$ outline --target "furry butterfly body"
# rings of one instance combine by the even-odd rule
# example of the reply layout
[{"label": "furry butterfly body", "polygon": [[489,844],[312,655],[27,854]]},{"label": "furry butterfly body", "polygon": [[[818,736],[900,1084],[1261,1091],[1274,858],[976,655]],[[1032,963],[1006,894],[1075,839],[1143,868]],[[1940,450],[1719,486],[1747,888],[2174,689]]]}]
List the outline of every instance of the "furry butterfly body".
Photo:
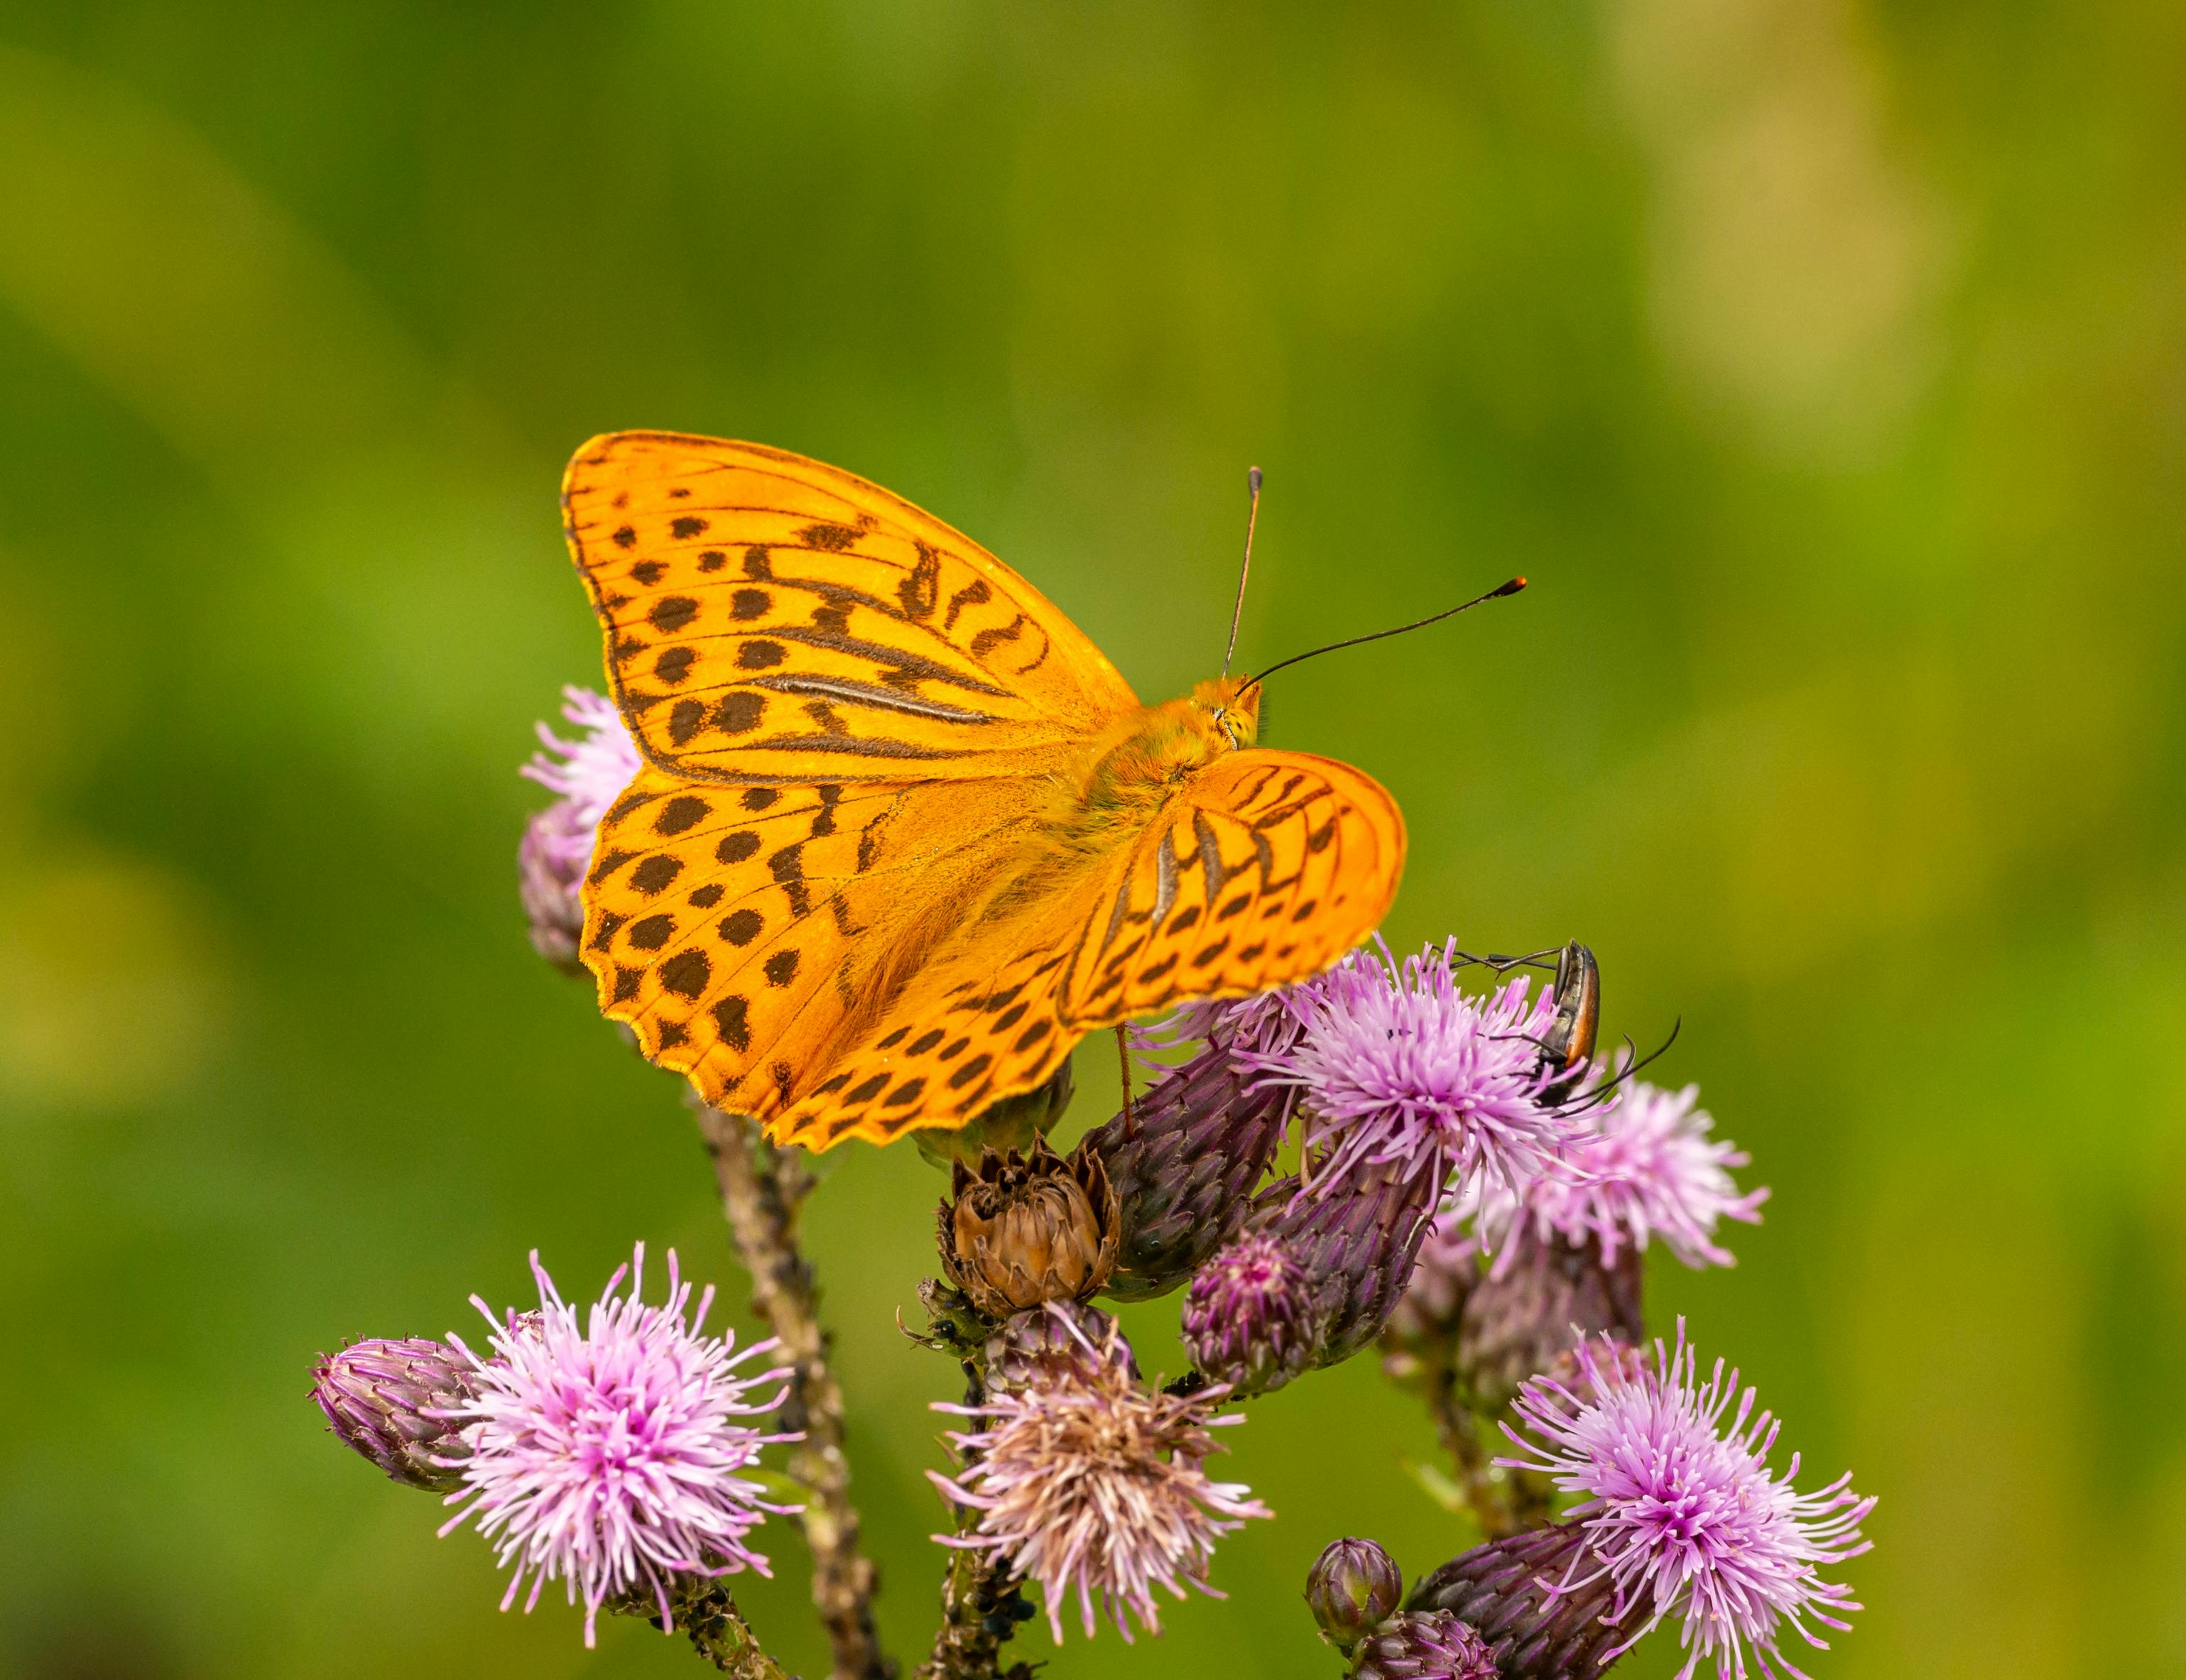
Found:
[{"label": "furry butterfly body", "polygon": [[915,1127],[951,1127],[1049,1078],[1082,1034],[1191,999],[1244,994],[1303,977],[1330,965],[1377,925],[1395,893],[1405,838],[1396,804],[1371,778],[1337,760],[1257,748],[1258,689],[1241,677],[1202,683],[1187,697],[1146,707],[1091,642],[1023,578],[950,527],[850,473],[765,446],[676,434],[628,432],[593,440],[572,459],[563,491],[567,537],[605,631],[608,680],[645,765],[603,820],[586,887],[583,954],[608,1016],[631,1025],[649,1059],[687,1075],[711,1104],[758,1117],[775,1139],[822,1149],[848,1136],[885,1142]]}]

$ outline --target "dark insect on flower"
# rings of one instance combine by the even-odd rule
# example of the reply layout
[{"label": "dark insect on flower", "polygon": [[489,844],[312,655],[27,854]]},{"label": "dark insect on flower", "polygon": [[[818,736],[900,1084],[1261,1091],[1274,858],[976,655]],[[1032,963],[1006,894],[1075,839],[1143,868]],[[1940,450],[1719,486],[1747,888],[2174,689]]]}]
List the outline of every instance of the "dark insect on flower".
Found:
[{"label": "dark insect on flower", "polygon": [[1331,1175],[1340,1179],[1359,1168],[1380,1166],[1401,1175],[1451,1180],[1460,1195],[1481,1182],[1511,1186],[1556,1170],[1580,1129],[1574,1117],[1540,1100],[1552,1077],[1537,1047],[1555,1022],[1556,1009],[1548,993],[1530,996],[1530,982],[1519,977],[1484,999],[1460,992],[1455,974],[1461,956],[1451,942],[1398,963],[1384,953],[1355,951],[1322,976],[1292,988],[1303,1030],[1294,1044],[1277,1053],[1248,1053],[1243,1058],[1273,1084],[1295,1087],[1310,1117],[1305,1141]]},{"label": "dark insect on flower", "polygon": [[447,1493],[463,1485],[459,1460],[468,1453],[460,1439],[462,1420],[447,1413],[474,1398],[480,1382],[474,1362],[457,1347],[427,1338],[362,1340],[317,1363],[311,1394],[337,1437],[397,1481],[423,1489]]},{"label": "dark insect on flower", "polygon": [[939,1208],[939,1247],[944,1272],[978,1311],[996,1321],[1050,1300],[1084,1300],[1106,1285],[1116,1264],[1119,1230],[1117,1199],[1099,1156],[1083,1148],[1063,1158],[1037,1139],[1029,1154],[984,1152],[975,1170],[958,1161],[952,1168],[952,1195]]},{"label": "dark insect on flower", "polygon": [[1327,1642],[1346,1652],[1398,1611],[1403,1592],[1402,1573],[1387,1551],[1374,1541],[1347,1537],[1330,1543],[1309,1570],[1305,1592],[1307,1604]]},{"label": "dark insect on flower", "polygon": [[1181,1339],[1197,1369],[1245,1397],[1277,1389],[1312,1367],[1321,1347],[1329,1315],[1321,1290],[1274,1239],[1247,1232],[1219,1252],[1196,1274],[1187,1291],[1181,1315]]},{"label": "dark insect on flower", "polygon": [[1590,948],[1572,940],[1561,951],[1551,994],[1555,1006],[1555,1020],[1539,1044],[1544,1068],[1551,1073],[1553,1081],[1541,1091],[1540,1100],[1553,1106],[1568,1100],[1591,1063],[1599,1027],[1600,1000],[1599,968]]},{"label": "dark insect on flower", "polygon": [[1358,1649],[1352,1680],[1498,1680],[1499,1668],[1487,1644],[1472,1627],[1446,1611],[1413,1611],[1394,1616],[1363,1640]]}]

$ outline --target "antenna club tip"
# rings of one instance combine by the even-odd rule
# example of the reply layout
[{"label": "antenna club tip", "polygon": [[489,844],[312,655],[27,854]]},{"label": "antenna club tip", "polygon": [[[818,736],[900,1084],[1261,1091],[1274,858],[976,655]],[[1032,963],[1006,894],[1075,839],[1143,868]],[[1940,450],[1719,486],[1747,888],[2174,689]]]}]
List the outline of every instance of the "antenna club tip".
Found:
[{"label": "antenna club tip", "polygon": [[1248,468],[1248,484],[1252,492],[1257,494],[1262,487],[1264,475],[1262,468],[1255,465]]},{"label": "antenna club tip", "polygon": [[1528,580],[1522,575],[1512,579],[1493,592],[1494,596],[1505,596],[1516,594],[1528,587]]}]

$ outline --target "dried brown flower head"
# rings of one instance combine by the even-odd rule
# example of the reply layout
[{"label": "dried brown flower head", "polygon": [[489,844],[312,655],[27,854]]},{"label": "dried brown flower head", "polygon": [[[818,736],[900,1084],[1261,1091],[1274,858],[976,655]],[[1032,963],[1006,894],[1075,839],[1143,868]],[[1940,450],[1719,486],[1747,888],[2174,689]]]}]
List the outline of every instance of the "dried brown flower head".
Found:
[{"label": "dried brown flower head", "polygon": [[939,1208],[939,1246],[944,1272],[979,1312],[996,1320],[1051,1300],[1083,1300],[1105,1285],[1115,1268],[1120,1225],[1117,1200],[1099,1156],[1083,1148],[1063,1158],[1037,1139],[1028,1154],[984,1152],[975,1170],[959,1162],[952,1168],[952,1194]]}]

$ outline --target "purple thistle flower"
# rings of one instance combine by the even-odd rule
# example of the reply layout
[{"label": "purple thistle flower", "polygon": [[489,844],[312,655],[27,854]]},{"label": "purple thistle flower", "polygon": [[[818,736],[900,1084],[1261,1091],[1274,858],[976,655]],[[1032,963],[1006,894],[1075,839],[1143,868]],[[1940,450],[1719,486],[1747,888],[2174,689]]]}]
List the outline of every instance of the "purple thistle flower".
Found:
[{"label": "purple thistle flower", "polygon": [[[473,1300],[493,1326],[490,1355],[479,1359],[476,1397],[449,1408],[468,1456],[444,1460],[460,1470],[464,1488],[448,1503],[468,1505],[441,1529],[443,1535],[472,1518],[513,1574],[502,1607],[508,1609],[530,1576],[529,1612],[548,1580],[565,1579],[570,1602],[586,1604],[586,1644],[592,1645],[597,1614],[607,1600],[633,1591],[650,1594],[669,1624],[672,1577],[769,1571],[766,1559],[744,1545],[744,1536],[769,1513],[796,1509],[765,1502],[761,1486],[741,1476],[765,1445],[801,1436],[764,1434],[735,1420],[774,1410],[782,1394],[754,1402],[749,1391],[788,1375],[783,1369],[743,1375],[737,1368],[776,1347],[768,1340],[732,1355],[733,1333],[717,1338],[699,1334],[715,1294],[709,1286],[686,1321],[692,1290],[669,1253],[669,1299],[658,1308],[642,1302],[643,1245],[629,1267],[619,1268],[582,1323],[533,1254],[530,1263],[542,1298],[540,1312],[497,1323],[483,1301]],[[627,1274],[629,1295],[615,1295]]]},{"label": "purple thistle flower", "polygon": [[1516,1185],[1483,1184],[1475,1200],[1475,1225],[1486,1246],[1499,1252],[1498,1269],[1508,1262],[1513,1233],[1527,1220],[1543,1242],[1558,1234],[1574,1245],[1599,1246],[1603,1264],[1613,1267],[1621,1246],[1645,1250],[1656,1235],[1689,1267],[1734,1264],[1735,1257],[1713,1240],[1718,1225],[1724,1218],[1757,1224],[1768,1188],[1741,1194],[1729,1169],[1748,1165],[1750,1158],[1728,1141],[1710,1137],[1713,1118],[1696,1106],[1696,1085],[1673,1093],[1635,1082],[1606,1105],[1579,1117],[1587,1128],[1571,1153],[1572,1173],[1543,1175]]},{"label": "purple thistle flower", "polygon": [[562,796],[529,820],[518,851],[520,890],[535,948],[551,960],[575,971],[584,917],[579,891],[591,856],[599,820],[642,766],[642,759],[612,702],[583,687],[566,686],[563,716],[586,733],[575,742],[564,742],[543,721],[536,728],[545,750],[535,753],[518,772]]},{"label": "purple thistle flower", "polygon": [[1674,1353],[1656,1341],[1653,1362],[1635,1362],[1613,1346],[1579,1347],[1580,1392],[1544,1377],[1527,1383],[1513,1407],[1527,1436],[1505,1426],[1512,1442],[1530,1456],[1499,1459],[1499,1464],[1550,1475],[1561,1490],[1585,1496],[1569,1515],[1587,1543],[1554,1590],[1563,1594],[1606,1577],[1614,1596],[1607,1619],[1618,1621],[1645,1606],[1649,1616],[1608,1660],[1668,1616],[1681,1617],[1680,1644],[1690,1653],[1678,1680],[1712,1659],[1718,1680],[1743,1680],[1749,1651],[1758,1675],[1804,1677],[1776,1649],[1781,1625],[1787,1623],[1814,1648],[1827,1648],[1807,1621],[1845,1629],[1838,1613],[1859,1609],[1844,1585],[1821,1582],[1818,1570],[1869,1550],[1858,1528],[1875,1502],[1852,1492],[1849,1476],[1805,1496],[1792,1487],[1801,1462],[1795,1453],[1781,1478],[1766,1468],[1780,1426],[1719,1359],[1702,1384],[1680,1319]]},{"label": "purple thistle flower", "polygon": [[1219,1599],[1204,1578],[1216,1539],[1250,1518],[1273,1515],[1243,1484],[1214,1481],[1202,1467],[1216,1446],[1211,1431],[1243,1420],[1211,1415],[1227,1390],[1217,1385],[1189,1397],[1149,1392],[1132,1380],[1127,1356],[1088,1345],[1085,1363],[1057,1368],[1051,1380],[970,1407],[937,1403],[933,1409],[977,1420],[979,1428],[948,1436],[967,1462],[955,1479],[928,1472],[946,1498],[979,1515],[973,1535],[933,1537],[942,1544],[994,1553],[1041,1586],[1054,1638],[1061,1644],[1066,1599],[1075,1591],[1087,1638],[1105,1615],[1130,1642],[1129,1612],[1150,1632],[1160,1632],[1155,1584],[1182,1601],[1185,1584]]},{"label": "purple thistle flower", "polygon": [[1453,943],[1398,963],[1386,952],[1355,951],[1325,975],[1292,989],[1303,1028],[1295,1046],[1274,1054],[1244,1051],[1242,1057],[1270,1083],[1296,1087],[1310,1116],[1308,1142],[1322,1147],[1314,1177],[1344,1178],[1356,1167],[1387,1164],[1398,1176],[1453,1174],[1460,1191],[1482,1178],[1512,1185],[1554,1172],[1578,1129],[1575,1121],[1541,1099],[1554,1076],[1539,1047],[1556,1018],[1552,994],[1528,997],[1530,982],[1518,977],[1484,1000],[1469,997],[1456,988]]},{"label": "purple thistle flower", "polygon": [[1227,1246],[1198,1270],[1187,1289],[1180,1320],[1181,1340],[1196,1368],[1242,1397],[1273,1392],[1310,1368],[1319,1353],[1330,1315],[1320,1280],[1310,1279],[1277,1241],[1265,1235],[1247,1232]]}]

